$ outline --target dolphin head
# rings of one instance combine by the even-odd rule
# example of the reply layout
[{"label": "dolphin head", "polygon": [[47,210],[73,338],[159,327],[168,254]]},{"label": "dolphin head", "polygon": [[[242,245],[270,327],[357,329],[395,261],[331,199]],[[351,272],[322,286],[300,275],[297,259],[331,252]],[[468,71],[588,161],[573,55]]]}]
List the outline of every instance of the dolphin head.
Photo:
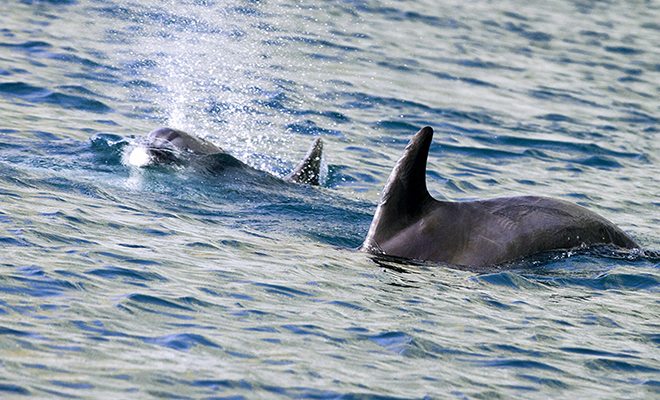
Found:
[{"label": "dolphin head", "polygon": [[164,127],[152,131],[132,149],[128,157],[129,164],[142,167],[143,166],[163,164],[185,164],[189,156],[194,155],[204,155],[225,154],[224,150],[208,141],[180,130]]}]

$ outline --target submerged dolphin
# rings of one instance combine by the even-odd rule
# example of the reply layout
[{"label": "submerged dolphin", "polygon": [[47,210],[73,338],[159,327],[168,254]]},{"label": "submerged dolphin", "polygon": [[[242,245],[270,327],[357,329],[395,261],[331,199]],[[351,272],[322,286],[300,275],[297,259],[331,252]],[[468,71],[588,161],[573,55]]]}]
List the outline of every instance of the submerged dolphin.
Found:
[{"label": "submerged dolphin", "polygon": [[[134,148],[129,155],[129,163],[139,166],[168,163],[181,164],[193,159],[198,159],[202,157],[210,157],[209,161],[213,161],[215,166],[220,156],[223,162],[220,168],[230,166],[251,169],[248,165],[233,157],[222,149],[211,142],[179,130],[163,127],[150,132],[140,145]],[[319,185],[322,165],[323,145],[321,138],[316,138],[302,162],[288,175],[284,179],[291,182],[314,185]]]},{"label": "submerged dolphin", "polygon": [[640,248],[634,240],[608,220],[585,208],[565,201],[543,197],[530,196],[459,202],[438,201],[432,198],[427,189],[425,176],[427,159],[433,133],[432,127],[424,127],[412,138],[391,173],[383,191],[366,239],[360,249],[369,253],[414,259],[436,261],[460,266],[483,267],[498,265],[541,252],[597,245],[614,245],[624,248]]}]

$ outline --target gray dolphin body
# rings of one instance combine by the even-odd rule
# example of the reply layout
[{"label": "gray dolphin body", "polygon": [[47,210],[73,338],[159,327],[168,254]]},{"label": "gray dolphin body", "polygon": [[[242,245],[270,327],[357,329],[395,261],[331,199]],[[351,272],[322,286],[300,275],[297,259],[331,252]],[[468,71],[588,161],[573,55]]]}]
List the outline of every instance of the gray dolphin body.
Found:
[{"label": "gray dolphin body", "polygon": [[[216,145],[206,140],[179,130],[163,127],[150,132],[145,141],[144,148],[154,164],[171,163],[182,163],[191,157],[221,156],[223,161],[223,166],[230,166],[251,169],[248,165],[233,157]],[[291,182],[314,185],[319,185],[323,152],[323,144],[321,138],[316,138],[301,163],[288,175],[284,179]],[[217,157],[212,160],[217,164]]]},{"label": "gray dolphin body", "polygon": [[433,134],[433,128],[425,127],[413,137],[395,166],[386,184],[368,233],[361,250],[371,253],[414,259],[436,261],[460,266],[483,267],[498,265],[540,252],[598,245],[614,245],[624,248],[640,248],[634,240],[608,220],[585,208],[565,201],[543,197],[530,196],[459,202],[438,201],[432,198],[427,190],[425,174],[428,154]]}]

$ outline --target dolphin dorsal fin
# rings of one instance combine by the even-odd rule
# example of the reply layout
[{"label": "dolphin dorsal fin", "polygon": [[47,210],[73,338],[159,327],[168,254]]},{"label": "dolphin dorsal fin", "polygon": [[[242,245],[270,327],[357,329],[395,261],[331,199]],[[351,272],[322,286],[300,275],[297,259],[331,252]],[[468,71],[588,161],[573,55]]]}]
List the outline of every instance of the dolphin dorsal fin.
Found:
[{"label": "dolphin dorsal fin", "polygon": [[433,128],[426,126],[416,133],[404,150],[403,154],[397,162],[390,175],[381,195],[380,204],[396,204],[398,209],[407,213],[413,213],[418,210],[419,206],[430,196],[427,189],[426,182],[426,168],[429,150],[433,135]]},{"label": "dolphin dorsal fin", "polygon": [[397,162],[390,175],[381,195],[379,204],[375,214],[368,234],[363,246],[378,249],[378,244],[386,240],[392,235],[388,234],[403,229],[416,220],[422,211],[423,205],[431,198],[426,185],[426,166],[434,129],[430,127],[424,127],[414,135],[405,149],[403,154]]},{"label": "dolphin dorsal fin", "polygon": [[299,165],[289,174],[284,179],[290,181],[297,183],[315,185],[319,185],[321,180],[321,170],[323,166],[323,143],[321,138],[316,138],[310,147],[305,157]]}]

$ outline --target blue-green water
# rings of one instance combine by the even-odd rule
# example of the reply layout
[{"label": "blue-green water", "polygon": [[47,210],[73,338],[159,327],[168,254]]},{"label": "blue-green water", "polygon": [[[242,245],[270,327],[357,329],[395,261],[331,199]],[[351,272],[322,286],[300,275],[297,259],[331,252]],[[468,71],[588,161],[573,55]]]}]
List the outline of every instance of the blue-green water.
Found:
[{"label": "blue-green water", "polygon": [[[505,271],[464,271],[433,264],[405,265],[377,261],[356,250],[366,233],[386,178],[412,134],[424,124],[436,128],[426,179],[436,198],[458,200],[529,194],[553,196],[580,203],[614,221],[647,249],[660,249],[658,183],[660,168],[660,8],[651,2],[326,1],[11,1],[0,2],[0,394],[8,397],[73,398],[419,399],[434,398],[652,398],[660,392],[660,270],[656,260],[568,253]],[[237,175],[214,176],[191,168],[139,169],[122,164],[111,138],[141,136],[162,125],[183,129],[210,140],[256,168],[281,177],[294,167],[316,135],[323,137],[330,173],[321,188],[286,184],[274,178]]]}]

